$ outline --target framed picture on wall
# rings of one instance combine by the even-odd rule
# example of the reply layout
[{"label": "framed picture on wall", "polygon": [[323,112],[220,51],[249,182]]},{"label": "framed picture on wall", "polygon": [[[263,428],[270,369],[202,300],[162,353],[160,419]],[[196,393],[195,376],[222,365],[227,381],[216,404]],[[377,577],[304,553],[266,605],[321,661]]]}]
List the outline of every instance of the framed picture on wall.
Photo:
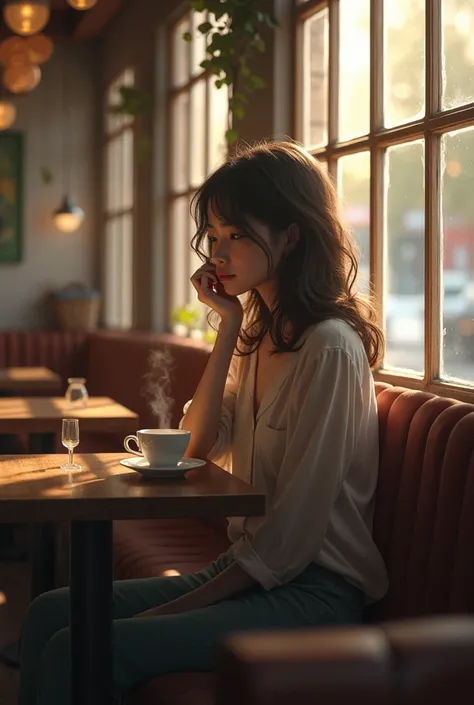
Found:
[{"label": "framed picture on wall", "polygon": [[22,211],[23,205],[22,201],[23,151],[23,134],[19,132],[0,133],[0,263],[11,263],[20,262],[22,257]]}]

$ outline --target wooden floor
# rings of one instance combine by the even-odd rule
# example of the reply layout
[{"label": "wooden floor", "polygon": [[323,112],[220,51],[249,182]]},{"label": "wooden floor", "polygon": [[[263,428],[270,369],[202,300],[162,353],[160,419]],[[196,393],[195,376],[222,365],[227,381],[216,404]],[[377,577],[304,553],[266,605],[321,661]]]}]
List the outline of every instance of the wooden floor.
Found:
[{"label": "wooden floor", "polygon": [[[28,562],[14,563],[8,563],[0,562],[0,647],[19,636],[21,623],[29,601],[30,568]],[[0,661],[0,705],[16,705],[18,688],[18,671],[4,666]]]}]

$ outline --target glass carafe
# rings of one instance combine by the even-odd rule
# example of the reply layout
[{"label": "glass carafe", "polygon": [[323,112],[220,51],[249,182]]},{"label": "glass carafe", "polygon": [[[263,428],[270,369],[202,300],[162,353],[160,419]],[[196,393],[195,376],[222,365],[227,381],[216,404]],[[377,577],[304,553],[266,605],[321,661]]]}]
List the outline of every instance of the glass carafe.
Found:
[{"label": "glass carafe", "polygon": [[83,378],[68,378],[68,388],[65,396],[69,408],[86,407],[87,405],[89,396],[85,384],[87,379]]}]

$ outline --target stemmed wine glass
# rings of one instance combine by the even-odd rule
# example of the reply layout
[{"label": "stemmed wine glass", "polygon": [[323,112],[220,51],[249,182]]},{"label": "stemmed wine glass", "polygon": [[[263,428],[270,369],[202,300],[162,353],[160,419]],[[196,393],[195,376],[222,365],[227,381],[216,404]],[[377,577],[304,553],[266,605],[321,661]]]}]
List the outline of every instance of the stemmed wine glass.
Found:
[{"label": "stemmed wine glass", "polygon": [[69,456],[68,463],[61,466],[62,470],[70,471],[75,470],[81,470],[83,466],[74,463],[74,449],[79,443],[79,419],[71,419],[62,419],[62,435],[61,439],[62,445],[68,449]]}]

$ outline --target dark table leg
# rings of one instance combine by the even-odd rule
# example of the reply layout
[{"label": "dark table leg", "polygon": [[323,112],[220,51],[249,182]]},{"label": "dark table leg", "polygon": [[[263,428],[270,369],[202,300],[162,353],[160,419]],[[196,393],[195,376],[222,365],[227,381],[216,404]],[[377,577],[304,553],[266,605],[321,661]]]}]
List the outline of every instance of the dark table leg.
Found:
[{"label": "dark table leg", "polygon": [[70,611],[72,678],[72,705],[111,705],[113,700],[112,611],[113,564],[112,521],[76,521],[71,523],[70,583]]}]

